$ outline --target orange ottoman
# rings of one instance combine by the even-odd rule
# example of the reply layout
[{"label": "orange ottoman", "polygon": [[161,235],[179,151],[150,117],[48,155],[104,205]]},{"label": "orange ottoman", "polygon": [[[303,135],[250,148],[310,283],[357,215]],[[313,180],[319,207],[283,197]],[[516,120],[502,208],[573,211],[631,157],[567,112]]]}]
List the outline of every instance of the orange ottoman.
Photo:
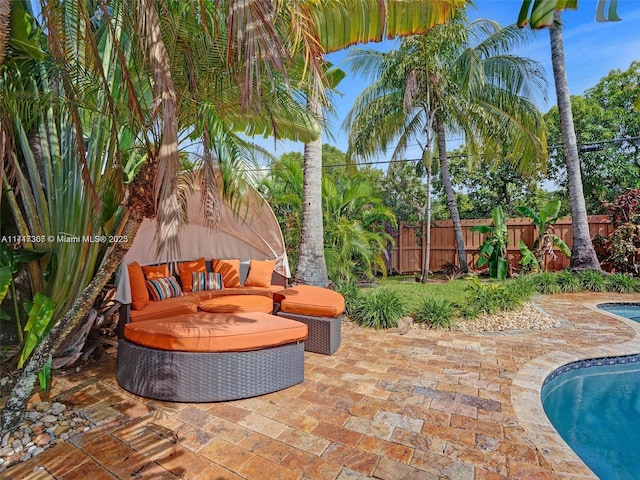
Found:
[{"label": "orange ottoman", "polygon": [[345,309],[344,297],[340,293],[324,288],[314,286],[301,285],[274,292],[273,300],[276,304],[277,315],[283,317],[299,321],[308,325],[308,337],[305,343],[305,350],[320,353],[331,355],[337,350],[341,342],[341,329],[342,315]]},{"label": "orange ottoman", "polygon": [[273,302],[271,298],[259,295],[231,295],[227,296],[223,296],[204,301],[199,304],[200,310],[211,313],[232,313],[237,314],[257,312],[268,313],[273,313]]}]

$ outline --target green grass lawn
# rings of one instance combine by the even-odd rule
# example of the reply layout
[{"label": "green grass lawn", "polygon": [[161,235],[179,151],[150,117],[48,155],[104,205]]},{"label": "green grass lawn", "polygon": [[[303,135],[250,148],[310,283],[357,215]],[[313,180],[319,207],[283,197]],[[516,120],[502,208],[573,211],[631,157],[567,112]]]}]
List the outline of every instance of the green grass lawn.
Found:
[{"label": "green grass lawn", "polygon": [[426,298],[439,299],[448,301],[453,304],[463,304],[467,302],[470,297],[470,293],[466,291],[469,282],[465,280],[437,281],[429,282],[425,284],[417,282],[411,277],[389,277],[381,281],[380,286],[387,288],[395,292],[401,297],[409,312],[414,312]]},{"label": "green grass lawn", "polygon": [[485,313],[493,313],[520,308],[535,294],[552,294],[585,291],[603,292],[610,291],[623,293],[628,292],[640,292],[640,279],[617,273],[610,275],[592,271],[573,273],[566,271],[526,275],[503,281],[497,281],[473,277],[448,281],[436,276],[426,284],[416,282],[413,277],[389,277],[381,280],[379,285],[372,288],[361,288],[352,298],[350,315],[354,320],[376,328],[386,328],[397,325],[397,319],[404,315],[413,316],[416,321],[442,326],[458,319],[473,319]]}]

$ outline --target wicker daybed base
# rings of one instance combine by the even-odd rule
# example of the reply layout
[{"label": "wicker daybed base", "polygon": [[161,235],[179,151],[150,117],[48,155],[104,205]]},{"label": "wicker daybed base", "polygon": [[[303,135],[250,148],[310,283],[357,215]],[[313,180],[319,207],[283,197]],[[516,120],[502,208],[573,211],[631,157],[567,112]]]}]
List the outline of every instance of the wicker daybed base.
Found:
[{"label": "wicker daybed base", "polygon": [[343,315],[336,317],[323,317],[306,315],[278,310],[277,316],[305,323],[308,327],[308,337],[305,341],[305,350],[326,355],[332,355],[339,347],[341,343],[341,324]]},{"label": "wicker daybed base", "polygon": [[301,383],[304,379],[304,341],[259,350],[223,352],[189,352],[161,350],[138,345],[121,338],[118,347],[118,383],[125,389],[134,394],[159,400],[195,403],[225,401],[252,397],[273,392]]}]

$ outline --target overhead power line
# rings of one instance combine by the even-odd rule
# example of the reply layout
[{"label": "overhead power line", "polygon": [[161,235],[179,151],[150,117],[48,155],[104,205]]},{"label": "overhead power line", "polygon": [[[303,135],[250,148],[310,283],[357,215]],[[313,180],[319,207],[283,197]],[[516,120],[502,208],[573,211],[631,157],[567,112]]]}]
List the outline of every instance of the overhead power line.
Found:
[{"label": "overhead power line", "polygon": [[[640,136],[632,136],[634,137],[629,137],[613,139],[608,139],[582,143],[578,145],[579,152],[584,153],[599,151],[603,149],[603,145],[611,143],[620,143],[640,140]],[[420,160],[419,158],[410,158],[412,159],[388,160],[372,161],[359,163],[358,166],[368,166],[373,165],[395,163],[416,162]],[[345,167],[349,165],[346,164],[323,165],[323,168],[330,168]],[[463,158],[467,156],[464,152],[463,154],[448,155],[447,159],[458,158]],[[546,147],[550,150],[559,150],[564,147],[561,145],[554,145]]]}]

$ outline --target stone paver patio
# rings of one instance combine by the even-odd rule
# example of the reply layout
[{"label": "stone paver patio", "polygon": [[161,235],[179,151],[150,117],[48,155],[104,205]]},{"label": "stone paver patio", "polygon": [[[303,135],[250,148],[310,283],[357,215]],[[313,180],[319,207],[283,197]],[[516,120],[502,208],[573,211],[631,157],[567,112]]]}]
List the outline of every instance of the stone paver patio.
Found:
[{"label": "stone paver patio", "polygon": [[640,301],[640,295],[590,294],[538,297],[536,305],[563,321],[561,327],[543,331],[518,331],[503,333],[472,333],[412,330],[406,335],[371,331],[344,324],[342,346],[333,357],[305,352],[305,381],[300,385],[258,398],[215,404],[180,404],[152,401],[131,395],[117,386],[115,360],[98,370],[56,379],[51,395],[80,409],[100,425],[0,474],[4,479],[186,479],[190,480],[277,479],[356,480],[374,478],[389,480],[581,479],[595,478],[557,435],[542,412],[539,397],[541,382],[556,367],[577,359],[640,352],[639,325],[595,310],[595,303],[606,301]]}]

